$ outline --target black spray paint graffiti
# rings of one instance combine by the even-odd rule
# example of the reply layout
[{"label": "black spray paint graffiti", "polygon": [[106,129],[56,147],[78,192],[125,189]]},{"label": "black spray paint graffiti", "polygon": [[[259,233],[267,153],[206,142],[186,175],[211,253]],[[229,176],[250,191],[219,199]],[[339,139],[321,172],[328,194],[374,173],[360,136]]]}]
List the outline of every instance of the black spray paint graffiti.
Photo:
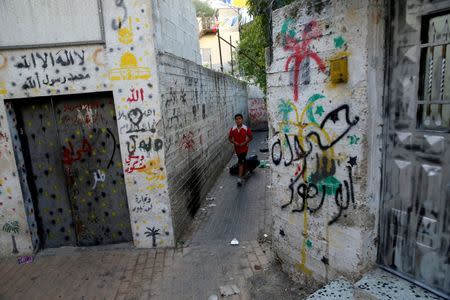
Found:
[{"label": "black spray paint graffiti", "polygon": [[[313,131],[306,135],[305,140],[309,144],[310,149],[306,153],[302,148],[300,144],[297,136],[295,136],[294,141],[294,149],[296,153],[297,157],[294,157],[294,152],[288,138],[286,140],[290,153],[290,158],[288,161],[284,160],[284,165],[287,166],[291,165],[293,161],[296,161],[302,159],[306,159],[313,149],[313,144],[310,137],[314,136],[317,144],[322,151],[327,150],[331,148],[343,138],[350,130],[354,126],[359,122],[359,117],[356,115],[353,121],[350,120],[349,115],[349,106],[346,104],[337,108],[328,114],[324,119],[320,125],[320,129],[324,129],[327,121],[332,120],[335,124],[339,119],[338,113],[343,110],[345,111],[345,120],[347,124],[347,128],[339,135],[332,140],[328,144],[324,144],[321,139],[321,136],[317,132]],[[282,140],[278,139],[272,146],[272,160],[275,165],[279,165],[281,161],[283,156],[281,146],[281,141]],[[278,157],[275,157],[275,153],[279,153]],[[278,151],[274,151],[277,146]],[[275,135],[279,134],[277,131]],[[288,137],[287,133],[285,136]]]},{"label": "black spray paint graffiti", "polygon": [[45,69],[50,66],[54,67],[56,66],[60,66],[64,67],[74,65],[78,65],[82,66],[85,62],[85,50],[78,51],[74,50],[60,50],[55,53],[49,52],[34,52],[30,54],[20,56],[22,60],[14,65],[17,68],[21,69],[40,68]]},{"label": "black spray paint graffiti", "polygon": [[137,143],[138,135],[130,135],[129,138],[131,139],[131,143],[128,141],[126,142],[129,155],[134,155],[137,148],[138,149],[146,152],[150,152],[152,149],[152,143],[153,145],[153,149],[156,153],[157,152],[161,150],[163,146],[163,142],[162,140],[157,138],[152,141],[152,139],[150,138],[141,140],[137,146]]},{"label": "black spray paint graffiti", "polygon": [[[355,202],[352,172],[353,167],[356,165],[357,157],[350,157],[347,163],[348,180],[344,180],[343,184],[339,183],[332,183],[336,186],[331,189],[325,184],[316,184],[319,180],[335,173],[336,166],[334,161],[324,157],[319,158],[318,154],[316,154],[316,173],[312,174],[305,182],[299,182],[305,175],[307,168],[307,159],[313,151],[313,142],[323,151],[329,150],[345,136],[350,130],[354,126],[360,121],[358,115],[352,120],[349,119],[349,105],[342,105],[331,112],[324,118],[320,125],[320,130],[323,130],[329,120],[335,123],[339,120],[339,112],[344,110],[345,114],[346,129],[340,134],[325,143],[316,131],[309,132],[303,140],[308,147],[305,151],[300,142],[299,138],[296,134],[292,145],[288,134],[283,135],[289,152],[288,159],[284,158],[284,166],[289,166],[295,161],[301,161],[301,170],[297,171],[294,177],[290,179],[289,190],[290,188],[290,198],[289,202],[281,206],[282,209],[292,205],[297,194],[301,201],[300,205],[296,200],[296,208],[292,209],[292,212],[302,212],[306,209],[311,213],[315,213],[321,209],[324,203],[326,196],[334,192],[335,203],[338,208],[338,214],[327,224],[331,225],[341,217],[342,211],[347,210],[351,202],[354,208]],[[271,154],[273,163],[279,166],[283,158],[283,154],[281,140],[278,138],[272,145]],[[345,187],[346,195],[346,201],[343,200],[343,186]],[[329,170],[325,171],[323,166],[329,166]],[[276,137],[279,132],[275,133]],[[318,201],[313,200],[318,199]]]},{"label": "black spray paint graffiti", "polygon": [[51,79],[48,74],[40,77],[36,71],[35,76],[31,76],[27,77],[25,83],[21,86],[24,90],[36,88],[36,87],[41,88],[44,86],[48,86],[52,87],[58,84],[63,84],[76,81],[88,79],[91,77],[88,73],[82,74],[84,73],[74,74],[70,73],[66,76],[57,76]]},{"label": "black spray paint graffiti", "polygon": [[138,213],[143,213],[151,211],[153,207],[152,200],[148,195],[136,195],[135,198],[135,206],[132,211]]},{"label": "black spray paint graffiti", "polygon": [[[296,191],[301,201],[301,205],[296,204],[298,208],[291,209],[292,212],[302,212],[306,209],[312,214],[320,210],[324,203],[327,192],[327,187],[322,184],[322,189],[319,194],[319,187],[314,183],[300,183],[295,191],[295,186],[298,180],[303,176],[303,172],[291,180],[289,187],[291,194],[289,202],[281,206],[282,209],[286,208],[294,202]],[[335,192],[335,203],[338,208],[338,214],[331,219],[328,223],[328,225],[334,224],[341,216],[343,211],[348,209],[351,201],[353,208],[356,208],[352,174],[353,162],[356,166],[356,157],[350,159],[346,167],[348,171],[348,177],[349,181],[344,180],[344,184],[346,192],[346,202],[343,201],[343,193],[342,184],[339,184]],[[311,205],[312,201],[308,199],[314,200],[321,192],[320,202],[314,206]]]},{"label": "black spray paint graffiti", "polygon": [[135,108],[130,110],[126,116],[126,118],[124,113],[119,113],[119,120],[125,117],[129,122],[129,124],[125,124],[121,126],[120,130],[121,134],[125,129],[127,133],[150,132],[155,133],[156,131],[157,122],[153,119],[151,122],[147,121],[143,121],[145,117],[154,116],[155,114],[154,110],[147,110],[143,112],[140,108]]},{"label": "black spray paint graffiti", "polygon": [[161,230],[154,227],[151,228],[147,227],[147,232],[146,230],[145,235],[148,237],[152,237],[152,246],[155,247],[157,246],[156,241],[156,236],[161,234],[158,232]]},{"label": "black spray paint graffiti", "polygon": [[[107,166],[107,169],[109,169],[112,164],[113,166],[115,152],[117,147],[117,142],[115,136],[109,127],[108,129],[107,127],[107,131],[109,135],[110,137],[111,135],[113,142],[113,149],[112,154],[110,158],[109,162]],[[108,138],[108,135],[107,136]]]},{"label": "black spray paint graffiti", "polygon": [[119,29],[124,25],[125,25],[128,18],[128,13],[126,5],[124,0],[115,0],[115,3],[116,7],[122,8],[123,12],[123,14],[122,18],[119,18],[119,20],[113,19],[111,25],[114,31]]}]

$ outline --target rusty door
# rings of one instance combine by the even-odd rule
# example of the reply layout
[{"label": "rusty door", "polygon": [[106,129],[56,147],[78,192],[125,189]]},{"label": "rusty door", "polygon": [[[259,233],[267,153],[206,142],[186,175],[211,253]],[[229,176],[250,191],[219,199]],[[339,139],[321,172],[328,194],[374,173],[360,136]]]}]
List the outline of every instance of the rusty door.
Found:
[{"label": "rusty door", "polygon": [[21,116],[22,132],[26,136],[24,140],[29,154],[29,165],[34,175],[31,186],[34,191],[36,212],[44,247],[56,247],[66,245],[74,245],[85,246],[126,242],[132,240],[129,215],[119,145],[114,105],[111,94],[97,93],[48,98],[31,102],[19,102],[16,110]]},{"label": "rusty door", "polygon": [[381,244],[379,250],[379,261],[383,266],[399,275],[416,282],[442,295],[450,295],[450,69],[446,59],[450,57],[450,3],[446,1],[421,1],[403,0],[391,2],[390,13],[390,42],[389,46],[386,112],[384,183],[380,225]]}]

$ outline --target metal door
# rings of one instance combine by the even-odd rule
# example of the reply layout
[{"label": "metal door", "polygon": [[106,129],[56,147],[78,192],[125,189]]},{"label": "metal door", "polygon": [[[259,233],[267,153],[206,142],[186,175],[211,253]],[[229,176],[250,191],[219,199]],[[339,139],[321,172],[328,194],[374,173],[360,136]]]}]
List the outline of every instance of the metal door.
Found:
[{"label": "metal door", "polygon": [[389,46],[386,115],[385,156],[383,194],[380,225],[381,242],[379,252],[379,262],[388,269],[442,295],[450,295],[450,69],[446,59],[450,57],[450,1],[432,1],[403,0],[394,2],[390,1],[390,42]]},{"label": "metal door", "polygon": [[33,173],[32,183],[30,188],[34,193],[38,223],[41,228],[41,239],[44,247],[56,247],[66,245],[74,245],[85,246],[126,242],[132,239],[119,146],[114,106],[111,94],[97,94],[87,95],[83,94],[20,103],[16,110],[21,117],[19,123],[20,129],[25,137],[24,142],[29,154],[29,165]]}]

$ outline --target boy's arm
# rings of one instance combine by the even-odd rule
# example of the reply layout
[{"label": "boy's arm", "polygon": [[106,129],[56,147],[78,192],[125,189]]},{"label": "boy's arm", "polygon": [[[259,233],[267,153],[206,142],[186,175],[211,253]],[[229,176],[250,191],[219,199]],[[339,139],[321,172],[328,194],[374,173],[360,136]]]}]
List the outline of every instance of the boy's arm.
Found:
[{"label": "boy's arm", "polygon": [[248,128],[247,131],[247,143],[249,143],[253,140],[253,136],[252,132],[250,128]]},{"label": "boy's arm", "polygon": [[244,142],[239,145],[240,146],[244,146],[248,144],[252,141],[253,137],[251,130],[249,128],[247,129],[246,140]]},{"label": "boy's arm", "polygon": [[234,138],[232,136],[232,131],[230,128],[229,132],[228,137],[229,142],[233,144],[236,144],[234,142]]}]

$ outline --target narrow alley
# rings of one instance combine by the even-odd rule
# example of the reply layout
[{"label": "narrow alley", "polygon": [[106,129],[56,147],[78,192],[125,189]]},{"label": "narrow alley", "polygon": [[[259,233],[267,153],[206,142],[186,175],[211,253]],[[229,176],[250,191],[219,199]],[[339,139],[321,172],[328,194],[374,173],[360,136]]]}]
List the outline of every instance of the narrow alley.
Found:
[{"label": "narrow alley", "polygon": [[[131,0],[0,0],[0,101],[0,300],[56,299],[271,300],[331,300],[450,299],[450,63],[450,0]],[[253,170],[244,176],[244,167]]]},{"label": "narrow alley", "polygon": [[[184,240],[180,240],[176,249],[132,249],[131,244],[123,244],[99,247],[83,248],[66,247],[46,250],[35,256],[33,264],[19,265],[15,258],[0,258],[0,299],[176,299],[207,299],[214,294],[220,297],[220,287],[234,285],[239,288],[239,293],[226,299],[272,299],[282,294],[282,299],[297,299],[307,293],[292,281],[277,267],[270,249],[270,204],[267,196],[269,168],[257,168],[247,179],[243,187],[236,187],[236,177],[229,174],[229,167],[237,162],[234,156],[223,171],[204,201],[191,227],[185,235]],[[267,160],[269,154],[258,151],[267,148],[267,132],[255,132],[249,155],[256,154],[260,160]],[[229,244],[234,237],[241,243],[236,247]]]}]

